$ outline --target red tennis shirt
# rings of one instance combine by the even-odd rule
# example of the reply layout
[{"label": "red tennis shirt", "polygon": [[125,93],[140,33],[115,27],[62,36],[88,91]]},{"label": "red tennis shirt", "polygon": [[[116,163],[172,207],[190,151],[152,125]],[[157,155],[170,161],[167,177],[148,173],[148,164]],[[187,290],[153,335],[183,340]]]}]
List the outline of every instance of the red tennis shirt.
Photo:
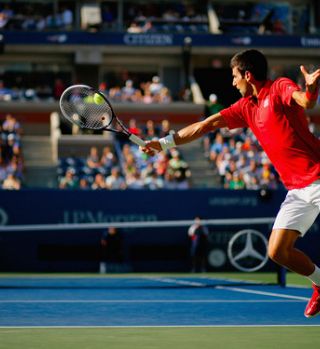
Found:
[{"label": "red tennis shirt", "polygon": [[274,81],[268,80],[259,93],[258,98],[252,96],[248,97],[243,97],[234,104],[220,112],[226,122],[229,129],[249,127],[253,132],[279,174],[283,183],[288,190],[301,188],[305,187],[320,178],[320,141],[309,131],[307,119],[303,108],[297,104],[292,98],[292,93],[300,89],[292,80],[285,78],[280,78]]}]

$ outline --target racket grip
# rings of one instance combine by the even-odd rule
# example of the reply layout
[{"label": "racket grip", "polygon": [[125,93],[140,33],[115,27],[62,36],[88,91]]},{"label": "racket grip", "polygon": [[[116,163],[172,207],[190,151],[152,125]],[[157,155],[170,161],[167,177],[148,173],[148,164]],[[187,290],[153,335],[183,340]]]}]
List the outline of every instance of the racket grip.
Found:
[{"label": "racket grip", "polygon": [[142,147],[145,147],[146,143],[140,138],[133,134],[132,133],[129,137],[129,140],[138,145]]}]

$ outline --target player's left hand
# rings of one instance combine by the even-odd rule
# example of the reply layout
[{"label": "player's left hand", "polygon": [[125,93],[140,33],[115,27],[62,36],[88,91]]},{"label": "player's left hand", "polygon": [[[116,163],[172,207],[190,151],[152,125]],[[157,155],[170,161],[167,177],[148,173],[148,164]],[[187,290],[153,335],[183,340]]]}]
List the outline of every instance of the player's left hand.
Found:
[{"label": "player's left hand", "polygon": [[306,89],[312,93],[315,92],[318,88],[318,82],[320,78],[320,69],[318,69],[311,73],[310,74],[302,64],[300,67],[300,69],[302,74],[303,74],[305,81],[306,85]]}]

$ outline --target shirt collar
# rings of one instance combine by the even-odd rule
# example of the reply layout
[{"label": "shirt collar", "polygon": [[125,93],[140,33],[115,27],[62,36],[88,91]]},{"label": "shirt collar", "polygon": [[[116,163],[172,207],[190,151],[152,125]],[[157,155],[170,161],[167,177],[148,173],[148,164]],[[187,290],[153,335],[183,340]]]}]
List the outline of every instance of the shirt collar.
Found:
[{"label": "shirt collar", "polygon": [[273,82],[272,80],[266,80],[265,84],[263,86],[260,90],[257,97],[253,96],[250,97],[250,100],[255,103],[262,100],[266,97]]}]

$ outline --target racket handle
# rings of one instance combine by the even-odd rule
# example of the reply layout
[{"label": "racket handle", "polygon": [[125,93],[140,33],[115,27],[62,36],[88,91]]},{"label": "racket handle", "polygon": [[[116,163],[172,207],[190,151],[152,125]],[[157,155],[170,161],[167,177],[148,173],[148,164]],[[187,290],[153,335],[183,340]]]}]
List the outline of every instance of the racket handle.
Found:
[{"label": "racket handle", "polygon": [[145,147],[146,143],[140,138],[133,134],[132,133],[129,137],[129,140],[138,145],[142,147]]}]

